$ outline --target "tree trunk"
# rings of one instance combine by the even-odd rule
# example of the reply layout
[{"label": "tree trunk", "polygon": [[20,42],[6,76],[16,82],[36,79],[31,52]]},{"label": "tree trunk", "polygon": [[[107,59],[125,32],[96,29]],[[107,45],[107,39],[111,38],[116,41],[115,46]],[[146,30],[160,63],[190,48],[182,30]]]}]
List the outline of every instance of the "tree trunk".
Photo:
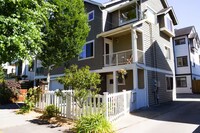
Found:
[{"label": "tree trunk", "polygon": [[47,89],[49,92],[50,86],[50,71],[51,69],[49,65],[47,73]]}]

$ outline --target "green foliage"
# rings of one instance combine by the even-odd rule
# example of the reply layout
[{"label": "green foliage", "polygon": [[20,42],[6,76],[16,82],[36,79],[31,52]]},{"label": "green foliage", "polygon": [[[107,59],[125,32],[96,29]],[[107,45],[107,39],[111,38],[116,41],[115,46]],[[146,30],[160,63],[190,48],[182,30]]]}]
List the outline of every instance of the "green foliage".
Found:
[{"label": "green foliage", "polygon": [[18,93],[18,90],[9,88],[4,85],[3,86],[4,82],[3,84],[0,85],[0,104],[6,104],[11,103],[17,99],[18,95],[19,91]]},{"label": "green foliage", "polygon": [[0,64],[7,62],[11,62],[15,60],[22,59],[31,59],[33,55],[37,54],[37,53],[41,52],[41,47],[46,43],[43,39],[44,35],[44,33],[42,33],[42,29],[44,29],[44,26],[48,26],[48,21],[49,12],[54,10],[53,9],[55,8],[51,4],[44,0],[0,0],[0,50]]},{"label": "green foliage", "polygon": [[55,117],[59,112],[59,109],[54,105],[50,105],[46,107],[44,112],[43,116],[47,118]]},{"label": "green foliage", "polygon": [[57,11],[51,12],[49,19],[49,23],[48,27],[46,27],[45,31],[46,35],[44,40],[47,44],[42,49],[43,52],[37,56],[42,62],[42,65],[47,68],[53,64],[53,65],[57,66],[62,64],[79,55],[86,40],[87,35],[88,37],[89,28],[88,24],[87,15],[84,8],[84,4],[83,0],[51,0],[49,2],[57,7]]},{"label": "green foliage", "polygon": [[41,88],[37,87],[39,88],[30,88],[27,93],[27,96],[24,102],[25,104],[25,105],[21,107],[19,112],[18,113],[20,114],[27,113],[32,110],[34,109],[36,103],[39,99],[39,95],[42,93]]},{"label": "green foliage", "polygon": [[58,81],[66,86],[67,88],[72,87],[72,88],[74,91],[72,96],[75,100],[78,105],[82,108],[84,103],[88,98],[88,96],[92,94],[93,95],[97,94],[99,92],[99,88],[97,86],[101,83],[100,76],[98,73],[91,73],[88,66],[78,69],[78,66],[74,65],[73,64],[70,68],[65,70],[65,76],[60,78],[58,78]]},{"label": "green foliage", "polygon": [[5,77],[5,72],[4,74],[3,68],[4,67],[0,66],[0,83],[2,83]]},{"label": "green foliage", "polygon": [[94,115],[85,116],[81,117],[76,123],[75,128],[75,132],[80,133],[112,133],[114,132],[111,124],[102,114],[92,114]]}]

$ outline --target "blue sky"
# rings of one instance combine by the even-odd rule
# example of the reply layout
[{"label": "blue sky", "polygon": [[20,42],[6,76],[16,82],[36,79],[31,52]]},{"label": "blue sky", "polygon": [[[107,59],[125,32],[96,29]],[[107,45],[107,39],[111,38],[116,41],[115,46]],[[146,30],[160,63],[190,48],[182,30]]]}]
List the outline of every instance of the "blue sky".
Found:
[{"label": "blue sky", "polygon": [[[175,13],[179,21],[179,24],[174,28],[181,28],[189,26],[195,26],[196,29],[199,34],[200,37],[200,1],[198,0],[167,0],[170,6],[174,6],[173,7],[175,11]],[[94,0],[98,2],[103,2],[103,3],[109,0]]]}]

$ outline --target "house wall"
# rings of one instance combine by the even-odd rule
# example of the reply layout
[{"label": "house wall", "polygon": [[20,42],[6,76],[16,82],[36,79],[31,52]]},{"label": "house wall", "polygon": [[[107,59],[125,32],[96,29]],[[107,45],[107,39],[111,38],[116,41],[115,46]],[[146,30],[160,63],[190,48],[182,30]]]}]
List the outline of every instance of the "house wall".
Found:
[{"label": "house wall", "polygon": [[[189,74],[191,72],[190,69],[190,61],[189,50],[190,52],[189,47],[188,40],[187,36],[181,36],[183,37],[178,37],[174,38],[174,52],[175,50],[174,55],[175,59],[173,60],[175,60],[176,72],[177,76],[179,74]],[[187,56],[188,60],[187,58],[188,62],[188,66],[182,67],[177,67],[177,57],[181,57],[182,56]],[[182,38],[186,38],[185,39],[186,44],[176,45],[175,44],[175,40],[180,39]]]},{"label": "house wall", "polygon": [[[165,102],[172,101],[172,91],[167,91],[166,88],[166,76],[170,76],[167,74],[163,73],[157,73],[157,82],[159,82],[160,86],[159,88],[158,86],[158,95],[159,103],[163,103]],[[156,79],[156,73],[152,71],[148,71],[148,87],[149,101],[149,105],[153,105],[157,103],[155,101],[154,99],[156,98],[154,94],[156,87],[155,89],[154,83],[154,79]],[[173,76],[173,75],[169,75],[171,76]]]},{"label": "house wall", "polygon": [[131,46],[131,34],[129,33],[118,37],[114,37],[113,40],[113,52],[118,52],[127,50],[131,50],[132,49]]},{"label": "house wall", "polygon": [[120,92],[124,90],[133,90],[133,71],[132,70],[128,70],[127,73],[127,78],[125,80],[125,85],[118,85],[118,91]]},{"label": "house wall", "polygon": [[179,76],[175,76],[178,77],[186,77],[187,86],[185,87],[176,87],[176,93],[192,93],[192,86],[191,75],[181,75]]},{"label": "house wall", "polygon": [[64,85],[59,83],[56,79],[52,79],[50,82],[50,90],[53,91],[59,89],[64,89]]}]

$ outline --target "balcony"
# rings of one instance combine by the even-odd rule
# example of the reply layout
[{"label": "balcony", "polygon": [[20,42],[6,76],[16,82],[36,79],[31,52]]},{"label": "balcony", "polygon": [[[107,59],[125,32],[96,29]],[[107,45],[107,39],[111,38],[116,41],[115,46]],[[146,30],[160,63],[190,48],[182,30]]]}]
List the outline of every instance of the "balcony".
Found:
[{"label": "balcony", "polygon": [[[114,52],[116,53],[109,54],[105,54],[104,57],[104,65],[105,67],[112,66],[117,66],[122,65],[131,64],[133,63],[133,59],[132,52],[134,50],[125,50],[127,51]],[[138,62],[139,63],[144,64],[144,52],[140,50],[137,50],[138,60],[137,58]]]}]

